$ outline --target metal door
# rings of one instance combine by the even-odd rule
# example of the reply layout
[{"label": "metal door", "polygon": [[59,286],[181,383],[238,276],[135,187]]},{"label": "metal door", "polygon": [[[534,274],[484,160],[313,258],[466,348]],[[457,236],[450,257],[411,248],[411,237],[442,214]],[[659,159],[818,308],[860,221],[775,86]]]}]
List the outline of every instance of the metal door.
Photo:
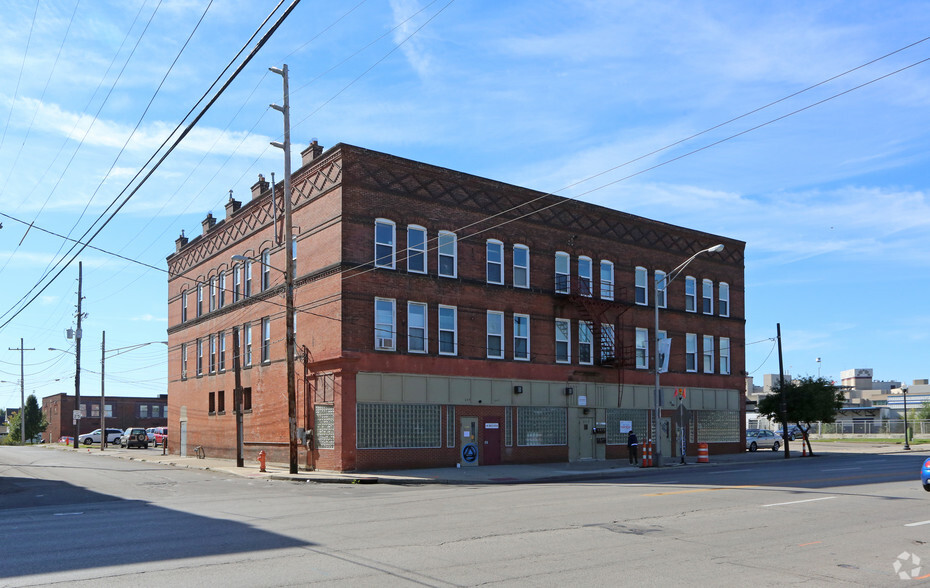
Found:
[{"label": "metal door", "polygon": [[498,465],[501,461],[501,433],[499,420],[485,420],[483,428],[483,435],[481,461],[481,465]]},{"label": "metal door", "polygon": [[187,421],[180,421],[179,448],[179,455],[182,457],[187,456]]},{"label": "metal door", "polygon": [[594,421],[592,417],[580,417],[578,431],[578,459],[583,460],[594,458],[595,437],[593,431]]},{"label": "metal door", "polygon": [[663,417],[659,419],[659,440],[662,456],[669,457],[676,456],[678,452],[673,452],[672,431],[671,432],[672,426],[671,419],[667,417]]},{"label": "metal door", "polygon": [[464,466],[475,466],[479,465],[478,422],[477,417],[461,417],[460,422],[461,426],[459,447],[460,453],[460,463]]}]

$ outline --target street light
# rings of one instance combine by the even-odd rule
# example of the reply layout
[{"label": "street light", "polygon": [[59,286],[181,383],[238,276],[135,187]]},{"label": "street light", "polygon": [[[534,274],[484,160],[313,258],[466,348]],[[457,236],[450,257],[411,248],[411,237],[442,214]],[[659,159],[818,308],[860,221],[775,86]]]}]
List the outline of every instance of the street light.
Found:
[{"label": "street light", "polygon": [[701,250],[691,256],[663,277],[654,281],[654,323],[655,361],[654,369],[655,375],[654,402],[654,424],[653,428],[656,445],[654,449],[655,463],[657,467],[662,467],[662,456],[661,443],[659,438],[660,430],[659,423],[661,416],[660,360],[659,345],[659,300],[658,295],[660,282],[664,291],[667,292],[668,285],[697,257],[704,253],[718,253],[724,250],[724,244],[717,245]]},{"label": "street light", "polygon": [[907,408],[907,392],[908,388],[904,384],[901,388],[903,393],[904,407],[904,429],[905,443],[903,449],[905,450],[909,450],[911,449],[909,445],[908,436]]},{"label": "street light", "polygon": [[[296,406],[295,369],[294,359],[295,347],[294,320],[293,275],[293,260],[290,236],[290,223],[286,223],[286,263],[284,272],[286,293],[285,301],[286,309],[286,369],[288,408],[289,472],[293,474],[298,473],[298,451]],[[255,259],[240,255],[232,255],[232,261],[255,261]],[[278,271],[283,271],[267,264],[262,264]],[[290,211],[290,207],[286,205],[286,212]],[[289,202],[289,195],[285,196]],[[238,405],[235,410],[239,411]]]}]

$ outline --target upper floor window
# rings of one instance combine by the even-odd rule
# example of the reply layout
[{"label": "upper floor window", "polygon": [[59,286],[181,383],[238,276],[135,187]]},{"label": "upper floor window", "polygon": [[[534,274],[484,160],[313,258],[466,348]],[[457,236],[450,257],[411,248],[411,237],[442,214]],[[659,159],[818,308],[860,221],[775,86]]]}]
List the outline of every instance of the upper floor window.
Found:
[{"label": "upper floor window", "polygon": [[555,255],[555,293],[570,293],[570,283],[569,279],[570,273],[570,257],[568,253],[559,251]]},{"label": "upper floor window", "polygon": [[445,277],[450,277],[455,278],[457,275],[457,238],[455,233],[447,231],[440,231],[438,234],[438,255],[439,275]]},{"label": "upper floor window", "polygon": [[725,317],[729,317],[729,285],[725,282],[720,282],[718,285],[718,310],[719,316]]},{"label": "upper floor window", "polygon": [[592,278],[593,266],[591,257],[582,256],[578,258],[578,266],[579,288],[580,294],[583,296],[592,297]]},{"label": "upper floor window", "polygon": [[233,272],[233,282],[232,299],[234,303],[239,301],[241,296],[241,268],[239,264],[233,266],[232,274]]},{"label": "upper floor window", "polygon": [[570,319],[556,319],[555,320],[555,359],[557,363],[569,363],[571,358]]},{"label": "upper floor window", "polygon": [[227,279],[226,272],[224,272],[219,275],[218,303],[218,308],[222,308],[225,306],[226,294]]},{"label": "upper floor window", "polygon": [[714,337],[705,335],[703,338],[703,369],[704,373],[714,373]]},{"label": "upper floor window", "polygon": [[648,284],[647,286],[648,274],[646,268],[642,267],[635,267],[635,304],[644,305],[648,304]]},{"label": "upper floor window", "polygon": [[614,266],[612,262],[604,260],[601,260],[600,265],[600,298],[608,300],[614,300]]},{"label": "upper floor window", "polygon": [[593,323],[588,321],[579,321],[578,343],[579,349],[579,363],[588,365],[593,364]]},{"label": "upper floor window", "polygon": [[216,335],[212,334],[209,337],[209,373],[214,374],[216,371]]},{"label": "upper floor window", "polygon": [[222,331],[218,334],[218,369],[220,372],[225,371],[226,367],[226,333]]},{"label": "upper floor window", "polygon": [[667,308],[667,296],[666,298],[667,285],[666,272],[659,270],[655,270],[655,289],[657,300],[657,304],[659,308]]},{"label": "upper floor window", "polygon": [[252,294],[252,268],[253,262],[250,260],[245,262],[244,267],[244,288],[243,293],[244,297],[249,298]]},{"label": "upper floor window", "polygon": [[395,348],[396,322],[395,309],[395,299],[375,298],[375,349],[393,351]]},{"label": "upper floor window", "polygon": [[513,283],[514,287],[529,288],[529,249],[527,246],[518,244],[513,246]]},{"label": "upper floor window", "polygon": [[184,291],[181,295],[181,321],[182,323],[187,321],[187,312],[188,304],[187,300],[188,292]]},{"label": "upper floor window", "polygon": [[721,374],[730,374],[730,339],[722,336],[719,340],[719,370]]},{"label": "upper floor window", "polygon": [[497,240],[489,239],[486,243],[486,277],[487,283],[494,284],[504,284],[503,259],[503,243]]},{"label": "upper floor window", "polygon": [[691,372],[697,372],[697,334],[686,333],[686,371]]},{"label": "upper floor window", "polygon": [[203,290],[205,285],[198,283],[196,297],[197,295],[196,308],[196,313],[197,317],[202,316],[203,312],[203,302],[204,294]]},{"label": "upper floor window", "polygon": [[243,327],[244,341],[244,349],[243,353],[244,359],[244,366],[249,368],[252,364],[252,331],[250,323],[246,323]]},{"label": "upper floor window", "polygon": [[262,338],[261,343],[261,360],[263,364],[270,362],[270,346],[271,342],[270,319],[269,317],[263,317],[261,323]]},{"label": "upper floor window", "polygon": [[181,362],[181,380],[187,380],[188,360],[188,354],[187,352],[188,348],[186,343],[182,343],[180,348]]},{"label": "upper floor window", "polygon": [[196,339],[196,351],[197,355],[196,362],[196,375],[201,376],[203,372],[203,339]]},{"label": "upper floor window", "polygon": [[427,336],[428,332],[427,317],[427,303],[408,302],[407,338],[408,352],[415,353],[424,353],[428,352],[428,343]]},{"label": "upper floor window", "polygon": [[408,272],[419,273],[427,273],[426,261],[427,233],[425,228],[411,224],[407,229],[407,264]]},{"label": "upper floor window", "polygon": [[266,249],[261,252],[261,290],[266,292],[270,287],[270,249]]},{"label": "upper floor window", "polygon": [[529,315],[521,314],[514,314],[513,324],[514,350],[514,360],[529,360],[530,344]]},{"label": "upper floor window", "polygon": [[636,369],[648,369],[649,363],[648,329],[640,328],[636,328],[635,337]]},{"label": "upper floor window", "polygon": [[216,310],[217,291],[216,290],[216,276],[210,278],[209,283],[209,311],[213,311]]},{"label": "upper floor window", "polygon": [[504,313],[496,311],[487,311],[487,330],[486,334],[487,342],[487,358],[500,359],[504,358],[503,346],[504,324]]},{"label": "upper floor window", "polygon": [[685,281],[685,310],[688,312],[696,312],[696,279],[691,276],[686,276]]},{"label": "upper floor window", "polygon": [[443,355],[455,355],[457,352],[457,307],[445,306],[438,306],[439,324],[438,328],[439,334],[439,353]]},{"label": "upper floor window", "polygon": [[386,219],[377,219],[375,223],[375,267],[390,269],[395,269],[395,223]]},{"label": "upper floor window", "polygon": [[702,281],[702,312],[705,314],[713,314],[713,282],[707,278]]}]

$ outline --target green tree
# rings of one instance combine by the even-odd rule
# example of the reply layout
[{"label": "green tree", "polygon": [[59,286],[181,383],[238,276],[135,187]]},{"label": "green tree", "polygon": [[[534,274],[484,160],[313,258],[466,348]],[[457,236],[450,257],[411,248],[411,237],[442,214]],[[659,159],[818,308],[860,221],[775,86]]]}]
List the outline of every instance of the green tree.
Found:
[{"label": "green tree", "polygon": [[[807,376],[800,379],[784,383],[784,389],[788,422],[797,422],[803,433],[802,443],[807,443],[809,455],[814,456],[808,433],[813,422],[835,423],[837,411],[843,407],[845,402],[845,395],[842,389],[824,378]],[[781,387],[777,385],[773,388],[773,393],[760,399],[758,405],[759,413],[773,420],[781,420]]]},{"label": "green tree", "polygon": [[917,420],[930,420],[930,401],[925,401],[920,407],[912,412],[909,416]]},{"label": "green tree", "polygon": [[[29,395],[26,400],[25,411],[25,436],[27,440],[31,439],[48,428],[48,423],[38,404],[36,397],[33,395]],[[17,410],[8,420],[8,433],[5,442],[12,445],[19,444],[22,435],[21,424],[22,415]]]}]

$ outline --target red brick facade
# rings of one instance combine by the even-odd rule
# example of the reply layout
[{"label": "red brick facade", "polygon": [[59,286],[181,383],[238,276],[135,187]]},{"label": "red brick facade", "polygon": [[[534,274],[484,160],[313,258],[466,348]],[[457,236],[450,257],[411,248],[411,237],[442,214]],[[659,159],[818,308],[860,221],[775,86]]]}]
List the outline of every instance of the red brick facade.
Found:
[{"label": "red brick facade", "polygon": [[[314,430],[315,406],[333,408],[332,448],[301,447],[300,464],[326,470],[358,470],[456,465],[461,459],[461,417],[479,418],[479,445],[496,429],[484,429],[486,419],[499,419],[501,463],[587,459],[586,419],[602,422],[613,408],[647,409],[644,392],[654,384],[654,372],[635,366],[636,328],[649,330],[648,367],[653,365],[654,308],[652,282],[655,270],[669,271],[698,251],[722,242],[724,252],[700,254],[670,286],[659,326],[673,339],[668,373],[662,375],[663,391],[683,387],[696,391],[688,408],[727,411],[731,431],[713,450],[740,451],[744,424],[734,434],[732,422],[743,423],[744,313],[743,259],[744,243],[340,143],[320,156],[310,150],[292,180],[296,255],[295,283],[298,427]],[[201,446],[209,456],[235,457],[233,329],[251,328],[251,365],[243,365],[239,376],[252,405],[243,412],[245,455],[250,461],[263,448],[272,461],[287,462],[288,445],[283,277],[285,263],[281,219],[283,188],[277,185],[275,211],[269,187],[260,178],[245,206],[231,201],[222,221],[205,220],[202,236],[178,239],[176,252],[169,256],[169,436],[180,441],[174,452]],[[440,406],[438,429],[430,432],[430,448],[360,448],[358,404]],[[563,444],[535,445],[517,443],[519,406],[549,406],[567,412]],[[270,288],[263,290],[261,264],[252,263],[251,297],[236,293],[233,254],[257,258],[270,249]],[[427,230],[426,273],[409,271],[407,229],[413,225]],[[376,267],[375,220],[393,222],[393,269]],[[426,304],[426,353],[413,353],[408,321],[408,302]],[[455,277],[439,276],[438,232],[455,231]],[[439,306],[455,307],[454,355],[440,354]],[[394,310],[389,330],[392,350],[376,350],[376,297]],[[489,359],[488,312],[503,313],[502,358]],[[717,346],[729,340],[729,371],[720,373],[721,349],[713,349],[711,370],[702,369],[702,337],[708,335]],[[515,358],[514,315],[529,316],[529,358]],[[488,283],[488,240],[502,243],[503,284]],[[570,255],[570,295],[555,293],[556,251]],[[514,285],[514,244],[529,250],[529,288]],[[570,320],[570,362],[557,362],[556,318]],[[601,362],[600,324],[616,326],[615,361]],[[626,457],[626,446],[612,439],[594,446],[594,459]],[[601,299],[600,261],[613,263],[614,301]],[[588,363],[581,360],[579,339],[582,321],[596,326]],[[579,259],[591,258],[591,297],[579,296]],[[635,304],[636,267],[648,270],[647,304]],[[685,334],[697,336],[696,372],[686,368]],[[695,277],[697,312],[685,311],[685,276]],[[702,279],[712,281],[712,313],[702,313]],[[262,363],[262,319],[270,321],[269,360]],[[227,342],[221,367],[219,342],[210,373],[210,338],[221,340]],[[719,312],[720,283],[728,284],[727,317]],[[219,275],[226,273],[224,304],[219,306]],[[203,312],[197,314],[197,284],[204,288]],[[202,374],[197,374],[197,340],[203,345]],[[210,279],[216,281],[216,308],[210,310]],[[391,376],[422,384],[393,387]],[[404,431],[395,434],[384,444],[405,442]],[[687,452],[696,452],[693,423]],[[369,374],[384,376],[379,385],[365,378]],[[573,387],[580,393],[560,396],[562,390]],[[676,410],[663,410],[663,417],[676,418]],[[182,365],[182,345],[187,354],[186,374]],[[528,390],[518,395],[516,382]]]},{"label": "red brick facade", "polygon": [[[167,426],[167,395],[163,394],[156,398],[105,396],[105,405],[110,406],[112,415],[105,418],[106,428],[117,428],[123,430],[130,427],[141,427],[146,428]],[[64,436],[69,437],[74,435],[75,426],[72,421],[73,411],[75,407],[75,397],[63,393],[42,398],[42,411],[49,424],[43,435],[44,442],[54,442]],[[99,414],[100,396],[88,396],[81,394],[81,400],[84,416],[80,422],[80,434],[89,433],[101,427]]]}]

